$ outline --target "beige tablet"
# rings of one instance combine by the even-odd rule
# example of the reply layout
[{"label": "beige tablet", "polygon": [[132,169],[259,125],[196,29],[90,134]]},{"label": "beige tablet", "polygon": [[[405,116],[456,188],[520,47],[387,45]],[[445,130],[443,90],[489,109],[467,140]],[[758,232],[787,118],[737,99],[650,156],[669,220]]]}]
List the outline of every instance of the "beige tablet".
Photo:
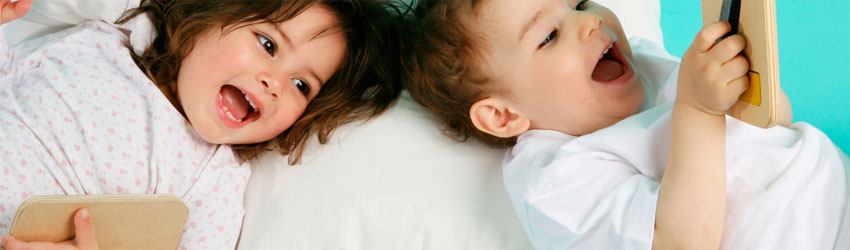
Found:
[{"label": "beige tablet", "polygon": [[[755,126],[766,128],[776,125],[780,116],[780,99],[779,72],[775,10],[775,0],[740,0],[740,12],[737,33],[743,35],[748,42],[744,52],[750,63],[750,86],[741,96],[738,101],[729,111],[729,115]],[[723,0],[702,0],[703,25],[711,24],[720,20]]]},{"label": "beige tablet", "polygon": [[28,241],[60,242],[74,238],[74,227],[73,216],[77,210],[84,207],[88,208],[95,230],[97,241],[101,250],[116,249],[164,249],[173,250],[177,248],[188,216],[188,209],[179,198],[173,195],[98,195],[76,196],[54,196],[34,197],[27,200],[19,206],[11,227],[11,235],[20,240]]}]

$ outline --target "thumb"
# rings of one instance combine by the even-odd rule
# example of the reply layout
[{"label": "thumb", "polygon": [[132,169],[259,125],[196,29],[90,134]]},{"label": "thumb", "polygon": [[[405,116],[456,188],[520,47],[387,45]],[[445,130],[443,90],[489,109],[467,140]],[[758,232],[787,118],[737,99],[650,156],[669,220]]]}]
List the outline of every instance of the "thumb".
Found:
[{"label": "thumb", "polygon": [[82,208],[77,211],[74,217],[75,236],[74,241],[76,242],[76,246],[80,249],[86,250],[91,249],[98,249],[98,245],[95,236],[94,227],[90,216],[87,208]]},{"label": "thumb", "polygon": [[29,9],[33,4],[32,0],[22,0],[15,2],[8,2],[8,0],[0,1],[5,3],[0,4],[0,24],[4,24],[20,17],[24,16]]}]

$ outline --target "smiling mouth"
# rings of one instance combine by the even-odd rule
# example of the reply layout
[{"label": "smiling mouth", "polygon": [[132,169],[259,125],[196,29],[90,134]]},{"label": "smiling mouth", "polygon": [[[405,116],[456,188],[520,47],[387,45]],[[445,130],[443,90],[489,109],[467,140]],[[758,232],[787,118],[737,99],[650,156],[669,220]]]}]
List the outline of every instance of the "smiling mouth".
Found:
[{"label": "smiling mouth", "polygon": [[603,83],[614,81],[624,75],[628,69],[626,61],[616,43],[615,41],[604,51],[592,72],[591,78],[595,81]]},{"label": "smiling mouth", "polygon": [[258,119],[260,116],[260,111],[258,107],[254,102],[249,95],[245,93],[237,87],[230,85],[224,85],[220,90],[218,97],[218,101],[223,112],[222,119],[226,121],[230,121],[235,127],[239,127]]}]

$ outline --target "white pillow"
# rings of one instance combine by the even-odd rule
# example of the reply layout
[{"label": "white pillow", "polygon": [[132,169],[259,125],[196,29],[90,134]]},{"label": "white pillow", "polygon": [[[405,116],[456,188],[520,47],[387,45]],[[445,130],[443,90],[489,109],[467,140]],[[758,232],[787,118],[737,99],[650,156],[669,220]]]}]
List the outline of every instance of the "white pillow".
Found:
[{"label": "white pillow", "polygon": [[[140,0],[34,0],[31,8],[22,19],[9,23],[6,30],[11,34],[7,38],[10,43],[14,43],[67,28],[87,20],[100,20],[111,23],[117,20],[127,9],[138,7]],[[132,19],[125,23],[117,26],[118,27],[130,31],[130,43],[135,53],[140,55],[153,40],[155,34],[151,21],[143,15]]]},{"label": "white pillow", "polygon": [[286,158],[276,154],[267,154],[252,163],[252,174],[245,197],[247,210],[239,248],[250,249],[532,249],[513,210],[502,183],[500,167],[504,150],[490,149],[476,142],[458,143],[441,134],[433,117],[404,92],[393,108],[380,117],[364,124],[351,124],[337,129],[328,145],[317,147],[315,141],[306,151],[301,165],[286,166]]}]

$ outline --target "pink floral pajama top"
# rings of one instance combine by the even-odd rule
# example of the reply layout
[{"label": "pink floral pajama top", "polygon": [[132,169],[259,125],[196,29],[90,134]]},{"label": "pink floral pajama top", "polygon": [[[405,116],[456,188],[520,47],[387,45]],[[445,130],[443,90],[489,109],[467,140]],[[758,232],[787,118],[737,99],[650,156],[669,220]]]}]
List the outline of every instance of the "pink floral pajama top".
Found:
[{"label": "pink floral pajama top", "polygon": [[135,64],[128,48],[128,37],[121,31],[103,22],[89,21],[69,29],[15,45],[9,45],[3,37],[0,25],[0,235],[8,234],[16,210],[23,201],[33,196],[104,194],[173,194],[182,198],[191,211],[178,249],[233,249],[237,241],[244,213],[243,194],[250,171],[248,164],[240,164],[230,147],[208,143],[200,137],[160,91]]}]

